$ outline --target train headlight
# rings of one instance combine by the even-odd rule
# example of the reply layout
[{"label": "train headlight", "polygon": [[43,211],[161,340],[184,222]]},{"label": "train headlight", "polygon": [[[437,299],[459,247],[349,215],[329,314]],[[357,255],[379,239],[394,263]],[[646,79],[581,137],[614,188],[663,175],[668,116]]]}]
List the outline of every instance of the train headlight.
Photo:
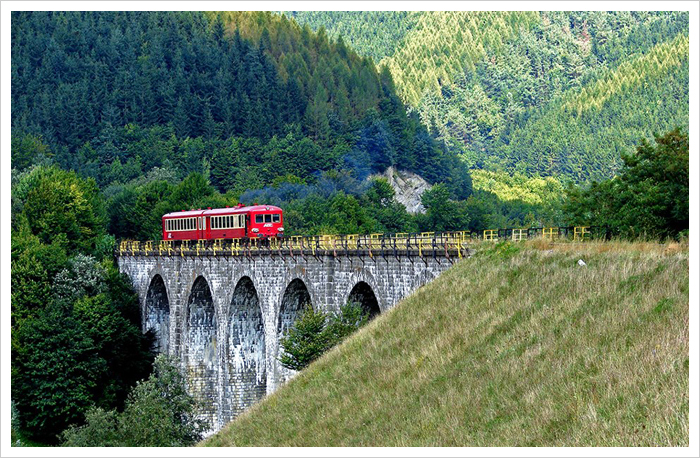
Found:
[{"label": "train headlight", "polygon": [[284,227],[279,227],[277,230],[280,232],[284,232]]},{"label": "train headlight", "polygon": [[252,232],[256,233],[260,231],[259,230],[258,228],[254,228],[253,227]]}]

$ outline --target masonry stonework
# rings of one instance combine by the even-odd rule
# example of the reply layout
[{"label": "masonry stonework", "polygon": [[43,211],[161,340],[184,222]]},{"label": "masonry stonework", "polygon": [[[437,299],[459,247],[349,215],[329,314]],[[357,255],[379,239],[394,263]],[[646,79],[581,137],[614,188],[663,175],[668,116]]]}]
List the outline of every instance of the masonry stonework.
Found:
[{"label": "masonry stonework", "polygon": [[178,357],[186,374],[189,391],[202,402],[201,416],[210,421],[214,432],[267,394],[272,393],[294,374],[279,364],[279,339],[293,323],[306,303],[310,303],[316,310],[336,311],[349,300],[360,302],[373,314],[382,313],[451,266],[451,261],[443,257],[375,256],[221,256],[163,256],[125,255],[118,258],[120,270],[131,278],[141,304],[143,331],[155,331],[157,350]]}]

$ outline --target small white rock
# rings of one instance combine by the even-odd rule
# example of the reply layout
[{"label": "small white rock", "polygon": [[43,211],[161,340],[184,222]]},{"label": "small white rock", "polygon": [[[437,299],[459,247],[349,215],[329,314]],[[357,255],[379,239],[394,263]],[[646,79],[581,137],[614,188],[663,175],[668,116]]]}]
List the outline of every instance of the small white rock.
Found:
[{"label": "small white rock", "polygon": [[586,266],[587,264],[581,259],[578,260],[578,265],[581,266]]}]

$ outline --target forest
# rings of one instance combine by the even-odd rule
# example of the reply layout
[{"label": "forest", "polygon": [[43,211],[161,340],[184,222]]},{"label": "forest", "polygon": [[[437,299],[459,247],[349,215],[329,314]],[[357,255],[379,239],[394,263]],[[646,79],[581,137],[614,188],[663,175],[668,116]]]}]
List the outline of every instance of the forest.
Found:
[{"label": "forest", "polygon": [[661,134],[677,127],[688,130],[689,102],[688,12],[433,12],[298,12],[290,13],[297,21],[334,36],[342,35],[358,52],[373,56],[377,62],[390,68],[399,96],[448,149],[457,152],[471,167],[510,174],[523,173],[530,177],[552,177],[581,184],[612,177],[622,164],[621,154],[635,149],[643,137],[652,142],[654,133]]},{"label": "forest", "polygon": [[[113,256],[116,240],[160,238],[161,215],[172,211],[262,202],[283,206],[287,235],[469,230],[575,224],[606,226],[615,237],[680,238],[688,236],[688,60],[687,15],[495,14],[463,16],[394,13],[280,15],[267,12],[12,12],[11,250],[13,443],[47,445],[93,444],[84,423],[106,425],[108,445],[190,445],[199,439],[205,426],[193,421],[193,406],[168,361],[154,361],[151,334],[141,334],[138,300],[127,278],[118,273]],[[409,214],[385,179],[375,177],[391,166],[417,173],[433,186],[421,196],[425,213]],[[152,423],[138,426],[139,412],[151,412]],[[458,24],[461,36],[451,36],[450,26]],[[424,39],[441,51],[420,46]],[[338,19],[337,28],[322,26]],[[429,35],[439,25],[439,37]]]}]

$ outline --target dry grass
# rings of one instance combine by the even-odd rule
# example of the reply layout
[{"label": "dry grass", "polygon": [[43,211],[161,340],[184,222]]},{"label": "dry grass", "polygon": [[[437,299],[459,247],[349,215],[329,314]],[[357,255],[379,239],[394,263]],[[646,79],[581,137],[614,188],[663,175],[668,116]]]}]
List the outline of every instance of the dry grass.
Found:
[{"label": "dry grass", "polygon": [[[687,446],[689,405],[688,367],[689,317],[688,245],[619,242],[578,244],[527,243],[519,245],[479,245],[477,255],[462,262],[376,320],[202,445],[212,446]],[[577,264],[579,258],[588,264],[584,268]]]}]

